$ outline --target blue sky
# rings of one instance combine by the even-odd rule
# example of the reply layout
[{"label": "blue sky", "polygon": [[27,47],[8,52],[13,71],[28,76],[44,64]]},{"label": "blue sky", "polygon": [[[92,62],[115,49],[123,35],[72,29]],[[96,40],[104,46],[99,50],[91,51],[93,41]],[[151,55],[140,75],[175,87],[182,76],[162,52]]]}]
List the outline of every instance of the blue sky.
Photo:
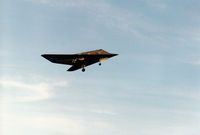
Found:
[{"label": "blue sky", "polygon": [[[0,0],[0,62],[1,66],[0,75],[0,99],[1,104],[0,115],[1,120],[0,125],[0,133],[4,135],[84,135],[108,135],[112,134],[121,135],[199,135],[200,131],[200,53],[200,19],[199,15],[200,9],[200,2],[197,0],[127,0],[125,1],[119,0],[6,0]],[[101,48],[112,53],[118,53],[119,55],[107,61],[103,62],[100,68],[98,64],[87,67],[84,73],[80,71],[72,72],[65,72],[70,66],[53,64],[41,57],[40,55],[46,53],[77,53]]]}]

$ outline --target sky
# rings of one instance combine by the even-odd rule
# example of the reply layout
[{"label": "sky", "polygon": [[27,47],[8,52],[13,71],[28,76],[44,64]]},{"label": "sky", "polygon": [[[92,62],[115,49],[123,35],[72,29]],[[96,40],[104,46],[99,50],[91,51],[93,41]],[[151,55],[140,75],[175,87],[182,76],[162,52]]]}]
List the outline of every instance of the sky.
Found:
[{"label": "sky", "polygon": [[[200,0],[93,0],[0,0],[0,114],[0,135],[107,135],[200,135],[200,28]],[[87,67],[84,73],[80,70],[73,72],[66,71],[70,66],[51,63],[42,57],[41,54],[50,53],[78,53],[97,49],[103,49],[109,52],[119,54],[119,55],[103,62],[101,67],[97,64]]]}]

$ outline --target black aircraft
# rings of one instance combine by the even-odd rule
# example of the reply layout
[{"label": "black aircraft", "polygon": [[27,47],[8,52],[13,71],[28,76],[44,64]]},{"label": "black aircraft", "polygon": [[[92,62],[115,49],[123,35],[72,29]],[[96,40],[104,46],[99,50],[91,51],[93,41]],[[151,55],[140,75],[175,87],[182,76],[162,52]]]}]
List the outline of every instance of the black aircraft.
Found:
[{"label": "black aircraft", "polygon": [[99,62],[99,65],[101,65],[101,61],[106,60],[114,56],[118,55],[119,54],[115,54],[109,53],[107,52],[102,49],[98,49],[100,50],[96,50],[85,52],[80,53],[76,54],[45,54],[41,55],[41,56],[54,63],[60,64],[73,65],[66,71],[74,71],[80,69],[81,67],[83,72],[85,71],[85,67],[93,64]]}]

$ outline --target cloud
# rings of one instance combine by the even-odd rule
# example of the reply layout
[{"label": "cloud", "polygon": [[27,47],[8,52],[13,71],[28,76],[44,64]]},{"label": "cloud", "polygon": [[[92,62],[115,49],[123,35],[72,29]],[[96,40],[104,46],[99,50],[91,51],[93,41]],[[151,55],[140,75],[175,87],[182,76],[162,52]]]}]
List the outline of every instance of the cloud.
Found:
[{"label": "cloud", "polygon": [[[55,96],[52,90],[57,88],[58,87],[67,87],[69,83],[61,81],[55,82],[47,82],[43,80],[38,80],[37,82],[33,82],[33,81],[28,83],[26,80],[5,79],[1,79],[0,81],[0,85],[5,93],[9,91],[10,93],[10,94],[6,96],[4,94],[4,99],[11,97],[11,98],[21,102],[34,101],[38,101],[47,99],[51,98]],[[34,78],[29,78],[29,82],[32,79]]]},{"label": "cloud", "polygon": [[195,65],[200,65],[200,57],[199,59],[194,60],[190,60],[184,62]]},{"label": "cloud", "polygon": [[[195,30],[198,26],[198,15],[196,11],[194,11],[189,14],[184,9],[181,13],[174,12],[174,15],[167,15],[167,13],[172,11],[176,11],[178,6],[176,3],[167,2],[160,0],[149,0],[135,1],[153,9],[158,10],[159,14],[148,13],[148,10],[142,10],[142,12],[133,9],[129,9],[123,8],[120,5],[114,4],[112,2],[105,0],[97,1],[99,0],[25,0],[33,3],[37,3],[64,10],[74,10],[79,12],[82,14],[87,14],[91,21],[96,21],[94,22],[98,24],[102,24],[108,28],[108,29],[112,29],[121,33],[126,34],[133,39],[138,39],[141,41],[151,42],[149,43],[155,42],[158,46],[174,48],[175,45],[181,47],[190,45],[196,45],[200,42],[199,34],[199,30]],[[166,20],[170,20],[169,23],[163,22],[163,16]],[[191,21],[183,21],[187,19]],[[177,16],[176,19],[172,17]],[[190,24],[195,24],[196,22],[196,26]],[[173,3],[175,5],[169,5]],[[198,43],[192,43],[193,41]],[[179,21],[184,22],[183,24]],[[163,15],[162,17],[159,15]],[[179,25],[176,24],[179,23]]]},{"label": "cloud", "polygon": [[148,38],[143,31],[145,30],[154,29],[155,31],[155,26],[151,25],[148,21],[140,18],[138,14],[129,11],[124,9],[119,8],[103,0],[102,1],[92,0],[75,0],[77,1],[71,0],[35,0],[27,0],[35,3],[39,3],[51,6],[52,7],[63,7],[67,9],[74,9],[80,11],[80,12],[89,14],[91,16],[99,23],[99,22],[110,28],[114,28],[124,32],[128,32],[129,34],[138,38]]},{"label": "cloud", "polygon": [[112,115],[116,115],[116,113],[108,110],[103,110],[97,109],[93,109],[89,111],[95,113],[99,114]]},{"label": "cloud", "polygon": [[[71,134],[73,135],[82,133],[84,130],[84,121],[75,119],[69,117],[56,115],[51,115],[45,114],[45,117],[40,114],[35,115],[31,117],[30,117],[26,115],[22,116],[23,115],[9,114],[3,114],[2,116],[1,114],[2,125],[2,129],[3,133],[8,134],[14,134],[12,133],[19,134],[25,134],[33,132],[43,131],[55,133],[66,134]],[[24,130],[19,130],[22,129]]]},{"label": "cloud", "polygon": [[[197,25],[193,28],[190,28],[182,30],[179,34],[181,34],[185,37],[189,37],[190,39],[191,40],[199,42],[200,40],[200,29],[195,27],[199,27],[199,25]],[[185,41],[188,39],[183,40]],[[198,44],[197,44],[198,46],[200,45]]]},{"label": "cloud", "polygon": [[159,0],[143,0],[146,4],[152,7],[159,9],[166,9],[167,8],[167,4],[165,3],[163,2],[165,1]]},{"label": "cloud", "polygon": [[65,116],[57,114],[52,114],[48,113],[42,114],[44,113],[39,113],[30,117],[29,115],[15,114],[1,114],[2,125],[1,129],[2,129],[3,134],[11,135],[12,134],[31,134],[39,132],[40,134],[43,130],[45,133],[54,134],[63,134],[78,135],[87,134],[88,131],[91,132],[98,129],[100,130],[108,128],[111,126],[110,123],[103,120],[97,120],[85,118],[84,119],[79,117],[65,115]]},{"label": "cloud", "polygon": [[189,64],[196,65],[200,65],[200,55],[198,54],[194,54],[187,56],[187,55],[182,57],[185,57],[181,59],[178,59],[178,61]]}]

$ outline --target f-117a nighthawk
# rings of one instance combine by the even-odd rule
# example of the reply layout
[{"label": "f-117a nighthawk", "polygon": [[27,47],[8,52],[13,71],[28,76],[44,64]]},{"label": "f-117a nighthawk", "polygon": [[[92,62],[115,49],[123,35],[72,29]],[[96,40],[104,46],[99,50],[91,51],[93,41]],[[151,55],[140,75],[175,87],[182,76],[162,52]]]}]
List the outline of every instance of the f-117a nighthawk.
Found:
[{"label": "f-117a nighthawk", "polygon": [[41,56],[54,63],[60,64],[73,65],[66,71],[74,71],[82,68],[83,73],[85,71],[85,67],[93,64],[99,62],[99,65],[101,65],[101,61],[106,60],[114,56],[118,55],[119,54],[114,54],[107,52],[102,49],[98,49],[100,50],[96,50],[85,52],[80,53],[76,54],[45,54],[41,55]]}]

